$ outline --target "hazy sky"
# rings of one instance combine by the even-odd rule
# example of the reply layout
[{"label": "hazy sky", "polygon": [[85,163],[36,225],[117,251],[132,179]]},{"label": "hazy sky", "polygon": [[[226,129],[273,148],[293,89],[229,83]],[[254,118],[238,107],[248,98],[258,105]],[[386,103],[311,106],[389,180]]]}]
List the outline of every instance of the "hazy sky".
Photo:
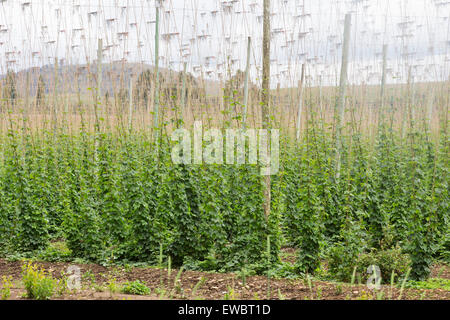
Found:
[{"label": "hazy sky", "polygon": [[[408,65],[414,65],[415,81],[445,79],[449,76],[450,54],[450,0],[355,0],[349,1],[327,0],[272,0],[271,13],[272,45],[271,56],[272,86],[279,82],[283,86],[297,83],[300,78],[301,63],[307,63],[307,73],[312,84],[317,84],[321,76],[322,83],[334,83],[338,77],[344,16],[348,12],[352,12],[352,24],[349,81],[354,82],[378,82],[380,77],[382,44],[387,43],[389,47],[388,62],[389,71],[388,82],[405,81]],[[0,63],[2,74],[8,68],[19,69],[53,63],[55,55],[65,63],[82,63],[95,61],[98,37],[103,38],[105,62],[125,60],[132,62],[154,63],[155,0],[103,0],[51,1],[35,0],[27,1],[7,0],[0,4]],[[183,61],[188,62],[188,70],[196,75],[202,74],[209,79],[224,79],[237,70],[245,68],[247,37],[252,37],[251,76],[255,82],[260,72],[262,35],[262,0],[236,0],[232,1],[202,0],[167,0],[162,2],[160,25],[160,62],[162,66],[180,70]]]}]

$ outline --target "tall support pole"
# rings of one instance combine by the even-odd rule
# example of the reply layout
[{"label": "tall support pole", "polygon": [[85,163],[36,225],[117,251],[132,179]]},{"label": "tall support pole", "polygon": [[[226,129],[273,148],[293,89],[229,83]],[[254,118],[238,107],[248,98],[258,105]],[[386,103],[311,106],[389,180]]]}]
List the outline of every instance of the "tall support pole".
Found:
[{"label": "tall support pole", "polygon": [[[102,39],[98,39],[97,60],[97,72],[96,85],[94,106],[95,126],[94,124],[95,133],[94,156],[94,161],[97,165],[99,160],[98,157],[98,153],[97,151],[99,147],[100,139],[99,140],[100,125],[98,111],[98,109],[101,104],[102,99],[101,98],[102,74],[102,66],[103,48],[103,44]],[[95,173],[94,178],[96,182],[99,177],[99,167],[95,164]]]},{"label": "tall support pole", "polygon": [[344,34],[344,38],[342,52],[342,60],[341,65],[340,80],[339,95],[335,110],[336,124],[336,130],[335,134],[336,144],[336,167],[335,178],[337,181],[340,177],[341,160],[342,146],[342,124],[344,116],[345,104],[345,100],[347,81],[348,60],[349,46],[350,37],[351,19],[351,14],[347,13],[345,17]]},{"label": "tall support pole", "polygon": [[385,110],[384,105],[385,88],[386,80],[387,58],[387,44],[383,44],[382,57],[383,60],[382,65],[382,76],[381,81],[380,100],[379,113],[381,117],[379,117],[379,121],[381,120],[383,123],[384,119],[384,114]]},{"label": "tall support pole", "polygon": [[320,74],[319,77],[319,86],[318,101],[320,116],[321,121],[320,122],[321,129],[323,130],[325,119],[323,107],[322,94],[322,74]]},{"label": "tall support pole", "polygon": [[[154,129],[158,129],[159,127],[159,118],[158,120],[159,113],[159,77],[159,5],[157,5],[156,8],[156,12],[155,35],[155,70],[156,76],[154,98],[154,104],[153,125]],[[158,135],[155,136],[158,137]]]},{"label": "tall support pole", "polygon": [[[262,82],[262,125],[263,129],[268,129],[270,126],[269,103],[270,105],[270,0],[264,0],[263,5],[263,59]],[[271,208],[270,204],[271,202],[270,175],[265,175],[263,179],[264,195],[264,203],[263,207],[266,219],[267,220],[270,214]]]},{"label": "tall support pole", "polygon": [[402,115],[402,128],[401,132],[402,136],[402,140],[405,137],[406,133],[406,127],[407,117],[410,117],[411,101],[411,86],[412,70],[411,65],[408,69],[407,88],[407,99],[406,97],[405,102],[404,109]]},{"label": "tall support pole", "polygon": [[97,61],[97,77],[96,92],[96,96],[94,108],[95,114],[95,126],[97,131],[99,131],[99,125],[98,108],[101,104],[101,100],[102,72],[102,64],[103,50],[102,39],[98,39]]},{"label": "tall support pole", "polygon": [[26,81],[25,98],[25,113],[26,117],[28,115],[30,110],[29,109],[30,107],[29,102],[30,84],[30,72],[29,70],[26,74]]},{"label": "tall support pole", "polygon": [[64,88],[63,86],[64,96],[64,110],[65,116],[66,118],[69,112],[69,96],[67,88],[67,78],[65,78],[65,80],[63,82]]},{"label": "tall support pole", "polygon": [[58,97],[58,59],[56,56],[54,60],[55,61],[54,70],[54,93],[53,91],[54,97],[54,109],[55,125],[56,127],[57,116],[58,100],[57,95]]},{"label": "tall support pole", "polygon": [[132,120],[133,102],[133,98],[132,78],[130,74],[129,83],[129,119],[128,128],[130,132],[132,128]]},{"label": "tall support pole", "polygon": [[263,59],[262,82],[262,127],[265,128],[269,127],[270,117],[269,113],[270,103],[270,0],[264,0],[263,21]]},{"label": "tall support pole", "polygon": [[415,117],[415,102],[416,104],[415,97],[415,87],[414,78],[412,68],[411,66],[409,70],[410,78],[410,123],[411,129],[414,125]]},{"label": "tall support pole", "polygon": [[296,139],[298,142],[300,138],[301,128],[302,117],[303,97],[304,80],[305,76],[305,65],[303,62],[301,72],[301,78],[299,86],[299,98],[298,107],[297,122]]},{"label": "tall support pole", "polygon": [[67,115],[69,112],[69,103],[68,99],[69,99],[67,94],[65,94],[65,100],[64,98],[65,102],[64,106],[65,114]]},{"label": "tall support pole", "polygon": [[28,120],[28,116],[30,111],[29,99],[30,89],[30,72],[29,70],[26,74],[26,78],[25,99],[25,105],[23,109],[23,114],[22,118],[23,124],[23,129],[27,128],[26,127],[26,124]]},{"label": "tall support pole", "polygon": [[185,104],[186,94],[186,81],[187,73],[186,75],[187,69],[187,64],[185,61],[183,64],[182,87],[181,97],[180,110],[180,118],[183,123],[184,121]]},{"label": "tall support pole", "polygon": [[402,97],[402,108],[403,106],[401,113],[401,132],[402,142],[406,134],[406,125],[407,121],[406,120],[408,116],[409,110],[409,101],[410,91],[411,73],[411,69],[409,66],[408,72],[406,89],[401,93],[403,93]]},{"label": "tall support pole", "polygon": [[[281,89],[280,84],[279,80],[277,83],[276,94],[275,102],[276,100],[275,104],[272,99],[272,104],[278,106],[282,105],[281,104],[281,95],[280,91]],[[275,122],[271,125],[273,125],[279,126],[279,123],[276,118],[274,112],[271,113],[274,115],[272,119]]]},{"label": "tall support pole", "polygon": [[427,115],[428,129],[431,134],[432,120],[433,112],[434,94],[434,88],[435,87],[431,86],[428,97]]},{"label": "tall support pole", "polygon": [[249,73],[250,65],[251,45],[251,37],[248,37],[247,56],[246,67],[245,74],[244,91],[243,112],[243,125],[244,129],[246,127],[248,99],[248,89]]}]

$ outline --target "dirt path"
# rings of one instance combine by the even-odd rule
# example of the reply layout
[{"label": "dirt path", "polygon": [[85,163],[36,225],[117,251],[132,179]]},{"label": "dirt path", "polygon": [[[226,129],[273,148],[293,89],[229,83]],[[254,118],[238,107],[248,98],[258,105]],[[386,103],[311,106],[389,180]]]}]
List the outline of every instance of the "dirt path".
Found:
[{"label": "dirt path", "polygon": [[[305,280],[279,279],[271,279],[269,291],[267,278],[263,276],[252,276],[247,278],[245,286],[235,274],[229,273],[212,273],[192,271],[182,271],[177,284],[174,283],[179,270],[172,270],[169,278],[168,270],[151,268],[130,268],[114,267],[108,268],[94,264],[52,263],[47,262],[36,262],[56,278],[61,278],[61,273],[67,273],[68,265],[76,265],[81,269],[81,275],[82,289],[76,292],[66,292],[53,298],[58,299],[87,299],[91,300],[102,299],[268,299],[294,299],[298,300],[313,299],[343,300],[348,299],[376,299],[377,295],[364,285],[356,285],[342,284],[313,280],[310,285]],[[0,276],[12,276],[13,280],[12,299],[21,299],[25,291],[21,282],[22,261],[9,262],[4,259],[0,259]],[[442,289],[423,290],[411,289],[405,289],[401,299],[431,299],[450,300],[450,292]],[[151,294],[147,296],[140,296],[119,294],[116,289],[122,282],[139,280],[146,284],[151,290]],[[397,299],[400,294],[400,289],[383,285],[378,297],[384,299]],[[438,275],[442,278],[448,279],[450,275],[450,267],[442,265],[433,267],[432,277]]]}]

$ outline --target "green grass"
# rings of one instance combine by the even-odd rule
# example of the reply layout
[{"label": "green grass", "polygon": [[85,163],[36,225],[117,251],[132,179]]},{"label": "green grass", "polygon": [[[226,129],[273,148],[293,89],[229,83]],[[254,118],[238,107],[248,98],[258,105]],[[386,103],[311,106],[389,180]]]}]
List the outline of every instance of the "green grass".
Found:
[{"label": "green grass", "polygon": [[448,291],[450,291],[450,279],[435,278],[431,278],[425,281],[414,281],[412,280],[407,282],[405,286],[406,288],[417,289],[442,289]]},{"label": "green grass", "polygon": [[151,291],[144,283],[140,282],[140,280],[136,280],[136,281],[124,283],[123,287],[121,288],[121,292],[125,294],[140,295],[149,295]]}]

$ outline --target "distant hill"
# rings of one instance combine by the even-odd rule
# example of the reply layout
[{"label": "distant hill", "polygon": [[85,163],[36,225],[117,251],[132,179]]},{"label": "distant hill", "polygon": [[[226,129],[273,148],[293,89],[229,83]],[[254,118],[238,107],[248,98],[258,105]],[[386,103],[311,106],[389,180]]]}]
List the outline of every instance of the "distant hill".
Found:
[{"label": "distant hill", "polygon": [[[65,65],[58,67],[58,93],[77,93],[78,87],[82,94],[88,92],[88,88],[95,88],[96,84],[97,70],[97,65],[94,63],[90,65]],[[146,64],[114,62],[102,64],[102,94],[109,92],[110,96],[113,92],[117,92],[122,88],[127,89],[129,85],[129,79],[131,75],[135,81],[141,72],[148,70],[153,72],[154,66]],[[35,96],[39,76],[42,75],[46,86],[46,93],[52,93],[54,89],[54,80],[55,72],[54,65],[48,65],[41,67],[34,67],[17,72],[17,82],[16,87],[19,97],[25,96],[26,77],[28,72],[30,75],[30,89],[29,94]],[[365,86],[359,85],[350,85],[348,90],[359,90],[363,89],[367,92],[366,103],[373,104],[378,104],[380,88],[378,85],[369,85]],[[193,77],[199,86],[205,86],[206,94],[211,97],[217,97],[223,93],[219,81],[204,80],[204,85],[200,79]],[[441,87],[446,84],[442,82],[414,83],[414,92],[417,99],[424,100],[430,86],[437,88]],[[393,99],[401,97],[407,90],[407,84],[388,84],[386,87],[386,97],[387,101],[393,101]],[[271,91],[287,104],[298,96],[298,88],[281,88],[280,90],[274,89]],[[172,83],[176,84],[181,78],[180,72],[173,71],[165,68],[160,68],[161,78],[167,79]],[[324,86],[321,93],[325,96],[334,96],[337,94],[336,87],[330,86]],[[319,87],[311,88],[313,95],[317,96],[319,92]],[[1,75],[0,80],[4,79],[5,75]]]},{"label": "distant hill", "polygon": [[[70,93],[85,92],[90,88],[95,88],[97,75],[97,66],[95,63],[90,65],[64,65],[58,67],[58,92],[63,93]],[[128,88],[130,75],[135,80],[144,70],[149,70],[153,73],[154,67],[146,64],[114,62],[116,63],[102,64],[102,92],[111,94],[121,88]],[[46,93],[53,93],[55,82],[55,65],[47,65],[42,67],[33,67],[17,72],[17,89],[19,96],[23,96],[25,92],[27,72],[30,74],[30,93],[33,97],[36,93],[39,76],[42,76],[46,87]],[[181,78],[181,73],[164,68],[160,68],[160,73],[161,77],[175,83]],[[205,80],[206,95],[218,95],[220,91],[220,85],[217,81]],[[195,78],[200,86],[201,84],[200,79]],[[4,74],[0,78],[5,78]]]}]

